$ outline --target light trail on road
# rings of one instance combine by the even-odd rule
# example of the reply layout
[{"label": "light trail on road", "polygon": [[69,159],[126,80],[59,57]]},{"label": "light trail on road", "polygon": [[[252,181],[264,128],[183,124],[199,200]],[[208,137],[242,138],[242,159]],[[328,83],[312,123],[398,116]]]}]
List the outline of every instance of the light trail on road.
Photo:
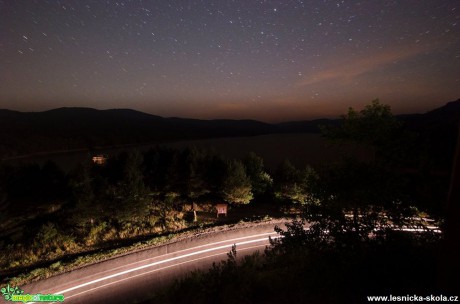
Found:
[{"label": "light trail on road", "polygon": [[[197,262],[222,255],[229,252],[222,252],[223,249],[231,250],[232,246],[245,246],[238,251],[246,251],[250,250],[255,251],[256,248],[266,247],[269,243],[269,236],[273,239],[280,237],[275,231],[260,233],[252,235],[233,238],[226,240],[209,243],[175,251],[130,263],[97,273],[98,275],[107,274],[101,277],[53,292],[46,292],[52,294],[64,294],[65,300],[78,297],[91,292],[143,276],[157,272],[164,271],[186,264]],[[115,281],[107,282],[105,284],[97,286],[97,283],[108,281],[115,278],[119,278]],[[71,292],[87,287],[94,286],[94,287],[75,293]],[[156,266],[160,268],[148,269]],[[168,263],[175,263],[170,265],[164,265]],[[257,243],[262,243],[264,244],[253,245]],[[126,270],[119,270],[124,267]],[[152,263],[151,260],[157,260]],[[215,251],[222,251],[217,253]],[[141,271],[141,273],[135,273]],[[122,277],[128,275],[128,277]]]},{"label": "light trail on road", "polygon": [[[198,269],[206,270],[215,262],[219,262],[218,256],[225,257],[233,245],[237,245],[237,252],[247,252],[241,256],[247,255],[259,248],[266,247],[269,243],[269,237],[275,239],[284,237],[273,231],[275,224],[266,224],[258,228],[254,228],[218,231],[207,234],[203,234],[141,251],[135,252],[99,263],[94,264],[56,277],[34,283],[30,287],[35,290],[42,291],[47,290],[46,294],[63,294],[68,303],[82,303],[84,297],[84,303],[118,303],[117,301],[124,299],[124,303],[128,303],[130,291],[134,289],[141,295],[145,293],[156,292],[191,271]],[[419,230],[402,226],[402,231],[414,232]],[[310,227],[304,227],[306,231]],[[437,227],[433,225],[434,231]]]},{"label": "light trail on road", "polygon": [[[119,280],[103,285],[69,296],[65,297],[65,299],[67,299],[87,293],[92,292],[98,289],[102,288],[128,280],[145,275],[152,274],[150,273],[156,272],[170,268],[179,266],[188,263],[196,262],[197,261],[212,257],[220,256],[223,254],[221,253],[217,253],[219,254],[214,254],[190,260],[161,268],[156,269],[126,278]],[[254,248],[266,247],[266,245],[259,245],[255,246],[247,247],[241,250],[242,251],[256,249]]]},{"label": "light trail on road", "polygon": [[[57,294],[63,294],[70,291],[90,285],[99,282],[129,273],[146,268],[173,261],[200,254],[218,250],[228,248],[229,245],[220,246],[193,252],[191,253],[167,259],[141,266],[124,271],[111,275],[107,276],[82,284],[66,289],[67,290],[58,291]],[[265,238],[253,240],[233,244],[236,245],[241,245],[258,242],[268,240]]]}]

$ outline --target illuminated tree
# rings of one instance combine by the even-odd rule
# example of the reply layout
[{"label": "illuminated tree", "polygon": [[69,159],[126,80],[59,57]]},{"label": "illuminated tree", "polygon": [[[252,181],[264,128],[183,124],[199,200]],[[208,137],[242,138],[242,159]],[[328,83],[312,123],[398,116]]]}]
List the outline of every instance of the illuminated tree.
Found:
[{"label": "illuminated tree", "polygon": [[251,182],[246,174],[245,169],[242,163],[236,160],[231,160],[233,161],[228,161],[227,166],[222,185],[221,193],[224,200],[230,203],[244,204],[248,204],[253,198]]},{"label": "illuminated tree", "polygon": [[291,201],[297,203],[304,204],[312,199],[311,192],[311,185],[317,177],[315,171],[311,167],[307,167],[303,170],[297,169],[289,160],[285,160],[278,168],[275,175],[274,186],[274,191],[275,195],[278,199]]},{"label": "illuminated tree", "polygon": [[243,163],[245,167],[247,176],[248,176],[251,182],[252,190],[255,194],[262,194],[266,192],[268,188],[270,188],[273,182],[273,181],[269,174],[265,171],[264,166],[263,159],[252,152],[251,152],[243,159]]}]

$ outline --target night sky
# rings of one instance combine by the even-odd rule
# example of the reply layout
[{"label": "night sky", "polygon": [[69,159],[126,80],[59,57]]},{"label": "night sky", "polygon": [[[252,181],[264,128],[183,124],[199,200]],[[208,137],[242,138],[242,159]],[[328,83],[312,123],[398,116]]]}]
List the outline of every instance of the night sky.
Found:
[{"label": "night sky", "polygon": [[0,0],[0,107],[24,111],[41,111],[59,107],[130,108],[158,115],[198,118],[250,118],[270,122],[336,116],[345,112],[349,106],[359,108],[376,98],[392,106],[394,113],[424,112],[460,97],[460,1],[428,0],[310,1],[196,0],[186,1],[148,0],[92,1]]}]

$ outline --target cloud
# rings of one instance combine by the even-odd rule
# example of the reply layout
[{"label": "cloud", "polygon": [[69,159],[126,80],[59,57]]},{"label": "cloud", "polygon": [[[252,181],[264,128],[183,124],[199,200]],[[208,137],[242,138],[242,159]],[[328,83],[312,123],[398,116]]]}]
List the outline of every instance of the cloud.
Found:
[{"label": "cloud", "polygon": [[296,83],[297,86],[306,86],[330,80],[349,80],[372,71],[380,67],[393,63],[393,62],[407,59],[428,51],[427,48],[415,47],[410,48],[396,49],[391,49],[375,54],[369,55],[366,57],[362,58],[318,72],[308,76]]}]

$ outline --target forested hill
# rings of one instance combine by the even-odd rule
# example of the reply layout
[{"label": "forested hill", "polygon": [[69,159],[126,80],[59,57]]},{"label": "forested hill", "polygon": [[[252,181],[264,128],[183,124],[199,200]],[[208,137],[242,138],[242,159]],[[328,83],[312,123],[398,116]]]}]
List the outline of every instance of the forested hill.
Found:
[{"label": "forested hill", "polygon": [[[88,108],[60,108],[42,112],[20,112],[8,110],[0,110],[0,158],[11,157],[33,153],[79,149],[90,149],[99,147],[143,143],[152,143],[160,141],[235,136],[249,136],[275,133],[319,132],[318,125],[336,124],[340,121],[323,119],[317,120],[288,122],[277,124],[270,124],[252,120],[208,120],[173,118],[166,118],[128,109],[99,110]],[[460,120],[460,99],[424,114],[404,115],[399,117],[406,122],[410,128],[421,130],[429,129],[429,133],[451,132]]]},{"label": "forested hill", "polygon": [[238,136],[250,136],[283,132],[319,132],[318,124],[328,122],[328,120],[323,120],[276,124],[270,124],[252,120],[207,120],[176,118],[166,118],[128,109],[99,110],[88,108],[61,108],[42,112],[20,112],[8,110],[0,110],[0,157],[3,158],[40,152],[80,149],[90,149],[99,147],[141,143],[153,143],[158,141]]},{"label": "forested hill", "polygon": [[236,136],[249,136],[276,132],[276,126],[252,120],[206,120],[171,118],[164,118],[128,109],[98,110],[87,108],[61,108],[43,112],[26,113],[7,110],[0,110],[0,155],[4,157],[47,151],[95,148],[96,147],[142,143],[148,143],[167,140]]}]

